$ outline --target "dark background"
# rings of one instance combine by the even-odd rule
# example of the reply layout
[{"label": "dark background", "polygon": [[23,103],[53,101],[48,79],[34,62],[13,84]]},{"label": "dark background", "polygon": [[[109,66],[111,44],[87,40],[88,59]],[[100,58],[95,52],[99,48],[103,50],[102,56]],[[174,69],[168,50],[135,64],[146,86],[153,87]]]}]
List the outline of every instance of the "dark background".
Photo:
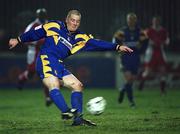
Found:
[{"label": "dark background", "polygon": [[82,12],[82,17],[81,30],[85,32],[93,34],[95,37],[104,39],[110,41],[114,32],[125,24],[126,18],[126,14],[129,12],[134,12],[138,15],[139,23],[143,28],[149,27],[151,23],[152,16],[157,15],[162,16],[162,25],[168,29],[171,40],[171,47],[169,47],[169,50],[178,51],[180,50],[179,43],[180,25],[180,18],[178,13],[180,13],[180,1],[178,0],[0,0],[0,14],[1,18],[0,25],[0,31],[1,29],[0,36],[3,32],[3,38],[1,35],[1,50],[7,50],[7,46],[5,46],[9,37],[16,36],[23,31],[26,26],[30,22],[34,19],[34,14],[37,8],[41,8],[43,7],[47,9],[49,17],[49,19],[55,19],[64,20],[69,9],[78,9]]},{"label": "dark background", "polygon": [[[48,12],[49,20],[57,19],[64,21],[68,11],[72,9],[78,9],[82,14],[82,20],[80,29],[85,32],[93,35],[97,38],[100,38],[104,40],[111,41],[114,32],[126,24],[126,15],[130,12],[136,12],[138,19],[138,24],[144,29],[151,26],[151,20],[154,15],[160,15],[162,18],[162,25],[168,30],[170,38],[170,45],[165,48],[167,54],[169,67],[168,72],[168,79],[171,87],[180,82],[180,60],[179,56],[180,50],[180,19],[179,15],[180,11],[180,0],[0,0],[0,18],[1,16],[0,25],[0,59],[1,63],[0,68],[0,87],[14,86],[16,83],[18,74],[24,70],[26,66],[26,57],[27,47],[19,44],[17,47],[10,51],[7,44],[10,37],[16,37],[23,32],[26,26],[35,19],[35,11],[39,8],[46,8]],[[111,59],[107,59],[106,54],[101,54],[95,55],[94,53],[87,57],[89,54],[70,60],[68,58],[67,62],[69,63],[70,69],[85,85],[97,87],[115,87],[118,82],[115,82],[115,78],[120,70],[116,70],[115,68],[119,68],[119,64],[117,64],[114,57]],[[30,81],[28,86],[39,84],[36,78]],[[151,85],[155,85],[153,82]],[[98,56],[102,55],[102,57]]]}]

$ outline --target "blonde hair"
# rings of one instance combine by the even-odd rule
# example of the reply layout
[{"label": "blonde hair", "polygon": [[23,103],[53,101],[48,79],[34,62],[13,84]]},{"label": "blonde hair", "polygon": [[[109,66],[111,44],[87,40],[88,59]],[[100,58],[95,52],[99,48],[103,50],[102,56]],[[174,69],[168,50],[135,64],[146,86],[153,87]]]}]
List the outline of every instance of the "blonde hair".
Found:
[{"label": "blonde hair", "polygon": [[135,13],[132,12],[127,14],[127,19],[130,17],[132,17],[136,19],[137,19],[137,17]]},{"label": "blonde hair", "polygon": [[77,10],[70,10],[68,13],[66,18],[69,18],[72,14],[80,16],[81,19],[81,13]]}]

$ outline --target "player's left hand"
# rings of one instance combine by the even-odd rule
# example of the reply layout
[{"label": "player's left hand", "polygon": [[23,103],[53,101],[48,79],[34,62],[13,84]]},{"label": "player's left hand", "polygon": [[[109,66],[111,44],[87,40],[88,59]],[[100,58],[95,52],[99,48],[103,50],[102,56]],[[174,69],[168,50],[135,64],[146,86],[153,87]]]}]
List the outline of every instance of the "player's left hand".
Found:
[{"label": "player's left hand", "polygon": [[15,38],[13,38],[9,40],[9,49],[12,49],[13,48],[19,43],[17,39]]},{"label": "player's left hand", "polygon": [[120,46],[118,51],[127,52],[131,53],[132,52],[134,51],[130,48],[124,45],[123,45],[121,46]]}]

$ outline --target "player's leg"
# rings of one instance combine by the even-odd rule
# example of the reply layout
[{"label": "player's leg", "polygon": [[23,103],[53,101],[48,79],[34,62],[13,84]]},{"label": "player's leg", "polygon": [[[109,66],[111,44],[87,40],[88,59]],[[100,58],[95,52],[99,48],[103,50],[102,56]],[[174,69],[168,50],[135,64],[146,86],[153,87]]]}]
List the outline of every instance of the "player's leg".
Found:
[{"label": "player's leg", "polygon": [[[49,89],[45,86],[43,84],[43,90],[45,98],[45,105],[48,107],[53,103],[49,95]],[[63,84],[62,80],[59,80],[60,84],[60,88],[61,86],[62,88]]]},{"label": "player's leg", "polygon": [[126,64],[125,66],[122,62],[121,65],[122,68],[121,68],[123,76],[123,81],[122,79],[123,83],[119,89],[118,103],[122,104],[121,103],[123,102],[125,94],[126,86],[126,79],[124,78],[124,74],[126,66]]},{"label": "player's leg", "polygon": [[167,84],[166,83],[166,70],[165,66],[160,66],[159,70],[160,76],[159,80],[160,78],[160,90],[162,95],[166,94],[166,90],[165,89]]},{"label": "player's leg", "polygon": [[25,70],[25,71],[19,74],[18,77],[18,81],[17,88],[20,90],[22,90],[24,85],[28,78],[28,70]]},{"label": "player's leg", "polygon": [[22,90],[24,85],[28,79],[30,79],[34,76],[35,72],[35,63],[27,65],[27,69],[23,72],[20,74],[19,73],[18,79],[18,83],[17,88],[20,90]]},{"label": "player's leg", "polygon": [[70,109],[67,104],[60,90],[60,84],[59,79],[62,78],[62,73],[64,69],[63,65],[55,58],[51,56],[50,58],[48,55],[41,55],[37,57],[37,62],[36,69],[38,74],[42,80],[43,84],[49,89],[49,95],[51,98],[51,99],[59,110],[61,111],[63,119],[69,119],[75,116],[77,110]]},{"label": "player's leg", "polygon": [[52,103],[52,101],[49,95],[49,89],[45,86],[43,84],[43,91],[45,98],[45,104],[48,108]]},{"label": "player's leg", "polygon": [[[48,107],[53,103],[49,95],[49,89],[45,86],[43,84],[43,90],[45,98],[45,105]],[[60,87],[64,85],[63,84],[62,80],[59,80],[60,84]]]},{"label": "player's leg", "polygon": [[[124,82],[121,87],[120,86],[119,90],[118,103],[121,104],[123,102],[125,94],[126,86],[126,84]],[[125,79],[124,81],[126,81]]]},{"label": "player's leg", "polygon": [[151,71],[151,70],[147,65],[142,73],[141,79],[138,87],[139,90],[142,91],[144,87],[146,81]]},{"label": "player's leg", "polygon": [[[45,105],[48,107],[53,103],[49,95],[49,89],[45,86],[43,84],[43,90],[45,97]],[[61,80],[59,80],[60,84],[60,88],[63,87],[63,81]]]},{"label": "player's leg", "polygon": [[71,89],[72,90],[71,97],[71,102],[72,108],[77,109],[78,113],[76,117],[75,116],[74,121],[72,125],[76,126],[77,125],[81,125],[96,126],[96,124],[88,120],[83,119],[82,115],[83,109],[83,84],[72,74],[70,74],[63,77],[63,79],[64,86],[65,86]]},{"label": "player's leg", "polygon": [[138,88],[141,92],[143,90],[145,83],[147,79],[148,78],[151,71],[151,68],[153,68],[153,66],[156,66],[156,58],[157,58],[154,51],[153,52],[153,48],[152,45],[149,44],[146,50],[144,60],[144,69],[142,73],[140,82],[139,83]]},{"label": "player's leg", "polygon": [[79,113],[82,113],[83,107],[82,109],[83,101],[82,103],[83,97],[83,91],[82,93],[83,89],[83,84],[72,74],[70,74],[63,77],[64,86],[70,88],[72,90],[71,97],[71,102],[72,108],[73,108],[77,109]]},{"label": "player's leg", "polygon": [[139,62],[140,64],[140,59],[138,55],[132,55],[134,56],[126,57],[128,58],[123,60],[122,58],[122,60],[123,70],[125,82],[123,85],[122,90],[120,92],[119,97],[119,101],[120,103],[122,99],[123,100],[125,92],[126,94],[127,92],[127,96],[130,103],[130,106],[133,107],[135,106],[134,98],[133,93],[133,89],[134,75],[137,74],[138,70]]},{"label": "player's leg", "polygon": [[19,73],[18,80],[18,89],[21,90],[22,90],[22,89],[24,85],[27,80],[32,78],[34,75],[36,71],[35,70],[36,57],[37,53],[35,50],[35,46],[28,46],[27,59],[27,67],[25,71],[20,74]]},{"label": "player's leg", "polygon": [[122,89],[121,87],[119,93],[118,102],[121,104],[123,102],[125,93],[125,85],[123,85]]},{"label": "player's leg", "polygon": [[52,75],[52,76],[45,78],[42,80],[44,85],[49,89],[49,94],[52,100],[60,111],[61,111],[64,118],[68,119],[73,117],[74,115],[72,114],[76,111],[74,110],[72,111],[68,106],[66,103],[64,98],[59,89],[60,85],[59,80],[58,78]]},{"label": "player's leg", "polygon": [[130,103],[130,106],[133,107],[135,106],[135,103],[133,93],[133,84],[135,76],[129,71],[126,71],[124,74],[125,80],[126,78],[126,84],[125,82],[124,88],[127,94],[128,99]]}]

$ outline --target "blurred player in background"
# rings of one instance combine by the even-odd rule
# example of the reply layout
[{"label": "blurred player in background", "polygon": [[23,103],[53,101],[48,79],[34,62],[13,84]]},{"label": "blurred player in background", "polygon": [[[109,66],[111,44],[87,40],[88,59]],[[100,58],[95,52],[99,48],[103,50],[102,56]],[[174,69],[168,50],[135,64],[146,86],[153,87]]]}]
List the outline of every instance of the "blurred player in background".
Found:
[{"label": "blurred player in background", "polygon": [[158,79],[160,80],[160,89],[162,94],[164,94],[166,93],[165,89],[166,85],[166,59],[164,51],[164,46],[169,44],[170,40],[169,39],[167,30],[161,26],[161,19],[159,16],[155,16],[152,20],[152,25],[148,30],[147,28],[146,34],[149,40],[148,47],[145,54],[145,69],[143,73],[142,74],[142,81],[141,81],[139,86],[139,90],[142,90],[144,86],[145,81],[149,75],[153,73],[154,71],[154,75],[158,75]]},{"label": "blurred player in background", "polygon": [[[83,85],[71,72],[67,70],[63,64],[63,60],[72,55],[84,51],[117,51],[132,52],[133,50],[121,44],[114,43],[110,43],[105,41],[93,39],[93,37],[84,33],[79,31],[78,29],[80,25],[81,19],[81,13],[77,10],[70,10],[67,15],[65,23],[61,21],[49,21],[49,22],[39,26],[34,29],[27,32],[21,35],[15,39],[10,39],[9,44],[10,48],[14,47],[19,43],[29,42],[32,41],[36,41],[42,38],[45,38],[45,41],[41,48],[40,52],[37,58],[36,67],[37,72],[41,79],[44,84],[48,87],[51,98],[57,107],[61,111],[62,119],[64,120],[69,119],[74,117],[73,126],[83,125],[92,126],[96,126],[96,124],[88,120],[85,120],[82,115],[83,109]],[[66,87],[72,89],[71,98],[71,109],[67,104],[62,94],[61,95],[60,87],[61,83],[58,81],[61,79]]]},{"label": "blurred player in background", "polygon": [[[32,78],[36,73],[35,68],[35,64],[37,56],[39,52],[41,46],[44,42],[44,39],[41,39],[41,40],[28,43],[25,43],[28,45],[27,58],[27,67],[25,71],[20,74],[19,73],[18,80],[18,89],[21,91],[24,85],[27,80]],[[26,32],[46,22],[47,22],[47,12],[45,8],[41,8],[36,10],[36,19],[32,22],[26,27],[25,32]],[[49,106],[52,102],[49,96],[49,92],[47,88],[44,85],[44,90],[45,96],[46,106]]]},{"label": "blurred player in background", "polygon": [[137,17],[135,13],[131,13],[127,14],[127,26],[116,32],[113,37],[113,42],[116,43],[124,42],[127,46],[134,50],[134,52],[130,54],[124,53],[122,53],[121,58],[122,69],[125,81],[125,82],[120,89],[118,100],[119,103],[122,103],[124,98],[125,93],[127,93],[127,96],[130,103],[130,107],[135,107],[135,103],[133,95],[133,83],[136,78],[140,64],[140,54],[143,49],[145,49],[146,37],[144,33],[137,24]]}]

